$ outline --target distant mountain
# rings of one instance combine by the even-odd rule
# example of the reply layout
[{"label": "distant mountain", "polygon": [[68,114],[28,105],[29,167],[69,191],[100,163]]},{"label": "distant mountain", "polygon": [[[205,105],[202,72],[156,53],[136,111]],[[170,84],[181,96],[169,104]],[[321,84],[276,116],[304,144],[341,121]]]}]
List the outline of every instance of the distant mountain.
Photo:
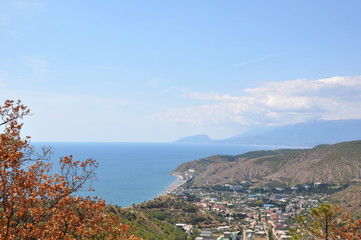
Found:
[{"label": "distant mountain", "polygon": [[255,151],[236,156],[222,155],[217,155],[202,159],[184,163],[179,166],[174,170],[173,174],[182,176],[188,179],[192,178],[193,183],[199,185],[215,185],[248,180],[258,181],[258,185],[266,185],[278,183],[282,185],[291,185],[315,182],[322,182],[340,184],[344,184],[352,181],[361,179],[361,141],[354,141],[350,142],[345,142],[332,145],[320,145],[310,149],[283,149],[271,151]]},{"label": "distant mountain", "polygon": [[354,120],[343,120],[321,121],[313,121],[289,125],[284,126],[259,129],[252,130],[243,134],[220,140],[213,140],[205,135],[201,135],[179,139],[184,143],[209,143],[241,144],[272,145],[295,146],[314,146],[320,144],[333,144],[338,142],[360,140],[361,138],[361,119],[356,119]]},{"label": "distant mountain", "polygon": [[201,144],[206,143],[211,143],[214,141],[206,135],[194,135],[196,136],[191,136],[182,138],[175,141],[173,142],[176,143],[186,143],[193,144],[197,143]]}]

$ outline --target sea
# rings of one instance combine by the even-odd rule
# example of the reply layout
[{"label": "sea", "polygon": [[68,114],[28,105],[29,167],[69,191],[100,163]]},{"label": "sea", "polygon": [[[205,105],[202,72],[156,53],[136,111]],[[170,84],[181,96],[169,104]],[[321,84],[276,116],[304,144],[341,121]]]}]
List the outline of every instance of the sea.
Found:
[{"label": "sea", "polygon": [[32,144],[37,150],[44,146],[51,146],[53,153],[50,160],[53,164],[53,172],[59,171],[59,167],[58,163],[60,158],[69,155],[73,155],[74,160],[78,160],[82,161],[91,158],[96,159],[100,164],[96,172],[98,181],[93,181],[91,187],[95,189],[95,192],[79,192],[80,195],[84,195],[97,196],[105,200],[108,204],[112,204],[124,207],[150,200],[162,193],[177,178],[169,174],[182,163],[218,154],[223,155],[235,155],[256,150],[266,150],[275,149],[281,147],[273,146],[239,145],[227,144],[187,144],[165,143],[81,143],[50,142],[45,143],[36,142]]}]

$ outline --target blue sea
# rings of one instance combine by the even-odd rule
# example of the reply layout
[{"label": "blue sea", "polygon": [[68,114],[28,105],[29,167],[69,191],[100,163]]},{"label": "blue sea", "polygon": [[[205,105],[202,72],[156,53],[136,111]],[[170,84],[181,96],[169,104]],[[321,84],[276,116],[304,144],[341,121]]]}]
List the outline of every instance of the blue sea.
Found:
[{"label": "blue sea", "polygon": [[163,192],[176,178],[173,176],[169,175],[179,164],[213,155],[220,154],[236,155],[250,151],[257,150],[275,149],[277,147],[267,146],[259,146],[237,145],[224,144],[220,145],[214,144],[185,144],[163,143],[58,143],[32,143],[37,149],[43,145],[52,147],[53,154],[50,161],[54,163],[54,170],[58,169],[57,164],[61,156],[73,155],[74,160],[84,160],[90,158],[96,159],[100,164],[99,168],[96,170],[98,181],[95,181],[92,186],[95,190],[94,194],[104,199],[108,203],[115,204],[124,207],[150,200]]}]

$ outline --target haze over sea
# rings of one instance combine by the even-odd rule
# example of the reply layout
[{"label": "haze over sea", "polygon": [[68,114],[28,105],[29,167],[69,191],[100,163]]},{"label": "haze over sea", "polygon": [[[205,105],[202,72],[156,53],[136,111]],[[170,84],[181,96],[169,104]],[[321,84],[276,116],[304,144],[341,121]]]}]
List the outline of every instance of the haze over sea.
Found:
[{"label": "haze over sea", "polygon": [[32,144],[38,149],[42,146],[51,146],[54,153],[51,158],[55,170],[60,169],[56,166],[61,156],[73,155],[74,159],[82,161],[89,158],[94,158],[101,164],[96,171],[98,180],[94,182],[92,186],[95,190],[93,194],[102,198],[108,203],[120,205],[124,207],[150,200],[163,192],[172,182],[177,179],[173,176],[169,175],[179,164],[217,154],[225,154],[234,155],[243,153],[254,150],[276,149],[276,146],[252,146],[248,145],[216,144],[185,144],[163,143],[62,143],[58,142],[54,143],[36,143]]}]

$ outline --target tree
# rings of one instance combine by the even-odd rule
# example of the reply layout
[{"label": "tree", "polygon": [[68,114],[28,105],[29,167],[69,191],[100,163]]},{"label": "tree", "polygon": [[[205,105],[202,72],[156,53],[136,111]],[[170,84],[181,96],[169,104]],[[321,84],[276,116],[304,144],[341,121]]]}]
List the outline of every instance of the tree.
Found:
[{"label": "tree", "polygon": [[327,204],[322,204],[317,208],[311,210],[310,216],[305,216],[301,215],[297,216],[298,225],[296,230],[294,230],[292,234],[295,239],[315,238],[320,239],[341,239],[352,240],[361,239],[361,220],[353,219],[350,217],[349,213],[345,212],[339,207],[335,205]]},{"label": "tree", "polygon": [[130,226],[120,223],[118,217],[107,212],[105,201],[95,198],[75,196],[76,191],[86,188],[86,183],[92,180],[95,176],[94,171],[99,164],[92,158],[82,162],[73,160],[72,155],[60,159],[61,173],[50,174],[51,164],[45,161],[50,153],[50,148],[43,148],[41,153],[37,153],[30,145],[29,137],[21,138],[21,130],[23,125],[18,121],[30,113],[29,109],[20,102],[7,100],[0,108],[0,127],[4,128],[0,136],[0,239],[133,239],[138,239],[129,234]]},{"label": "tree", "polygon": [[273,227],[270,223],[268,226],[268,239],[270,240],[274,240],[273,231]]},{"label": "tree", "polygon": [[342,225],[338,228],[336,229],[335,234],[335,235],[339,236],[339,239],[356,240],[360,240],[361,238],[361,220],[359,219],[354,219],[350,217],[348,212],[347,211],[344,215],[344,221]]}]

